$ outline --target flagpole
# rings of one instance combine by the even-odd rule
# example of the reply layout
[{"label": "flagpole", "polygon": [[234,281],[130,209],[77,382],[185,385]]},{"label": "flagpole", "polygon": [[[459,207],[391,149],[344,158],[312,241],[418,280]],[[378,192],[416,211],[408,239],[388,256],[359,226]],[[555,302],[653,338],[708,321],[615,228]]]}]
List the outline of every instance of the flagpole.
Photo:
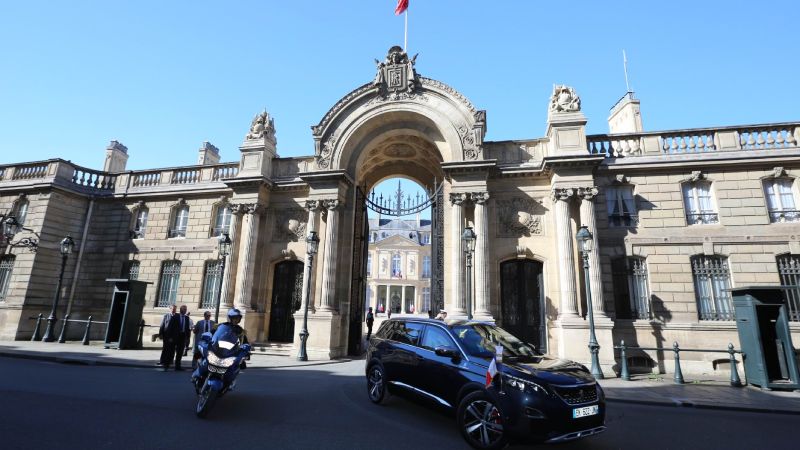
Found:
[{"label": "flagpole", "polygon": [[408,53],[407,49],[407,45],[408,25],[408,7],[405,12],[405,19],[404,40],[404,50],[407,54]]}]

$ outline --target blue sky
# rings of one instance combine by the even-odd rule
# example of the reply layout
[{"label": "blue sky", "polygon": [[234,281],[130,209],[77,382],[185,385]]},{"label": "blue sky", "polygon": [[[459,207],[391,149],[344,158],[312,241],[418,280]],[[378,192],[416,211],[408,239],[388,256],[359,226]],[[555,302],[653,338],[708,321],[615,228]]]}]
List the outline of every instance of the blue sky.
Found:
[{"label": "blue sky", "polygon": [[[374,77],[374,58],[382,59],[391,45],[403,43],[403,18],[392,15],[396,0],[214,2],[210,1],[130,2],[96,1],[49,1],[3,2],[0,18],[0,164],[59,157],[100,169],[107,141],[116,138],[129,147],[129,169],[194,164],[200,143],[207,140],[220,147],[224,161],[238,160],[238,149],[254,114],[265,107],[275,118],[280,156],[312,155],[313,147],[310,129],[341,96]],[[444,81],[466,95],[478,108],[488,110],[488,140],[532,138],[544,135],[547,101],[554,82],[573,86],[581,97],[590,133],[606,133],[608,109],[625,93],[621,51],[627,49],[632,86],[641,100],[645,130],[652,130],[799,120],[798,1],[675,1],[663,2],[498,0],[494,1],[410,0],[409,53],[418,53],[418,73]]]}]

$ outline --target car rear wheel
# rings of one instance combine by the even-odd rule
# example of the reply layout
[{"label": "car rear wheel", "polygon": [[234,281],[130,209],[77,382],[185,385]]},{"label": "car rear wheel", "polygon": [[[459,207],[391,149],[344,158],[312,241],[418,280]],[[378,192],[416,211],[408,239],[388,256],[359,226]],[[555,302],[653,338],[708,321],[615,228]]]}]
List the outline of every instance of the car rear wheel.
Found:
[{"label": "car rear wheel", "polygon": [[498,407],[488,394],[479,390],[468,395],[461,401],[457,412],[458,424],[462,435],[469,445],[478,449],[500,449],[506,446],[508,441],[503,424],[502,415]]},{"label": "car rear wheel", "polygon": [[371,366],[367,374],[367,381],[368,395],[371,401],[376,404],[382,403],[386,396],[386,382],[383,369],[380,365],[376,364]]}]

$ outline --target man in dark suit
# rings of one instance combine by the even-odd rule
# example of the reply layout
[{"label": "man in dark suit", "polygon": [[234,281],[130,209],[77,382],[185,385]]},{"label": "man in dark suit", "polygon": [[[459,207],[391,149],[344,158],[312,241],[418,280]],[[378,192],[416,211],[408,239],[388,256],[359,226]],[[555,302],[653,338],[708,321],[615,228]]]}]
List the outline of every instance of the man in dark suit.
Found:
[{"label": "man in dark suit", "polygon": [[169,354],[169,347],[172,345],[168,339],[167,334],[167,329],[172,318],[176,314],[176,305],[170,305],[170,311],[166,313],[163,317],[160,325],[158,337],[162,340],[162,351],[160,360],[157,366],[168,367],[172,358]]},{"label": "man in dark suit", "polygon": [[203,333],[207,332],[211,332],[214,328],[215,322],[210,319],[211,315],[210,311],[204,311],[204,319],[199,321],[195,324],[193,329],[194,337],[194,347],[192,363],[192,369],[196,368],[197,362],[201,356],[197,349],[197,345],[199,340]]},{"label": "man in dark suit", "polygon": [[166,351],[162,361],[164,370],[168,370],[170,364],[174,356],[176,371],[183,370],[181,366],[181,360],[183,356],[184,349],[189,341],[191,329],[190,318],[186,315],[187,307],[182,304],[179,314],[173,314],[166,328],[164,336]]}]

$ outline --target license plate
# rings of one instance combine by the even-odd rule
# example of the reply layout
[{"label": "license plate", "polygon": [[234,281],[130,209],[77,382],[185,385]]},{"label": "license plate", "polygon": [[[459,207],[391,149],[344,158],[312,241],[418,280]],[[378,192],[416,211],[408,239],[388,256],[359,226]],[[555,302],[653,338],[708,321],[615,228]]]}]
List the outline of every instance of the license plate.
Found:
[{"label": "license plate", "polygon": [[599,405],[593,405],[587,407],[577,408],[573,409],[573,418],[579,418],[599,414]]}]

